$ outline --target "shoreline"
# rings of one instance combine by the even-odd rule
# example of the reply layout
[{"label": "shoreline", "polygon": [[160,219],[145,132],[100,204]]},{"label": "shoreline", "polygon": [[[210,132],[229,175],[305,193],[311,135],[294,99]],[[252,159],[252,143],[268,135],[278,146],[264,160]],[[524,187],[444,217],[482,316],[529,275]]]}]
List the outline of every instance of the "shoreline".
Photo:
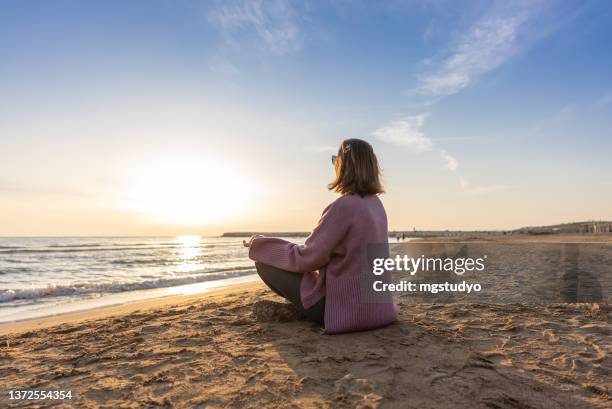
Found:
[{"label": "shoreline", "polygon": [[[103,317],[110,312],[117,314],[126,313],[134,309],[159,306],[179,302],[188,302],[212,294],[222,293],[236,287],[249,287],[256,286],[261,282],[256,273],[245,276],[186,285],[180,286],[138,291],[109,295],[100,299],[84,300],[63,304],[47,309],[45,313],[0,322],[0,336],[10,332],[12,327],[26,330],[30,330],[30,323],[37,328],[44,328],[55,325],[96,317]],[[134,299],[135,294],[138,298]]]},{"label": "shoreline", "polygon": [[153,310],[173,306],[177,306],[202,301],[207,297],[221,296],[238,290],[245,291],[251,291],[264,286],[263,283],[241,283],[212,289],[206,292],[183,295],[171,295],[151,299],[130,301],[124,303],[58,314],[12,322],[0,323],[0,336],[4,336],[45,329],[57,326],[72,325],[82,322],[111,318],[137,312],[149,312]]}]

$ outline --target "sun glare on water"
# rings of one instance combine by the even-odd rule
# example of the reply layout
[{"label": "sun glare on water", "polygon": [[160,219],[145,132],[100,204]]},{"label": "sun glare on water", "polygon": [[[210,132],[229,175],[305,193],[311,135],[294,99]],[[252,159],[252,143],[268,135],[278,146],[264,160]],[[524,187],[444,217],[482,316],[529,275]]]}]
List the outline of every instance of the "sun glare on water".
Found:
[{"label": "sun glare on water", "polygon": [[174,158],[161,160],[131,170],[125,194],[128,209],[143,214],[148,218],[163,224],[194,226],[219,223],[240,216],[252,201],[253,185],[246,175],[241,174],[228,163],[212,160],[188,158]]}]

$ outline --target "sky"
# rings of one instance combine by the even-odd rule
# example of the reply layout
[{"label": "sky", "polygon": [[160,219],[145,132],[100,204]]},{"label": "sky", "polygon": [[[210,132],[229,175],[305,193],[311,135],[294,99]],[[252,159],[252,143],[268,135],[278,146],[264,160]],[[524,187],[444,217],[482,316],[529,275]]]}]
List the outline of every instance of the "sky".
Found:
[{"label": "sky", "polygon": [[373,145],[383,169],[386,194],[382,196],[391,229],[504,229],[575,221],[612,219],[612,7],[608,1],[347,1],[168,1],[4,1],[0,2],[0,235],[126,235],[217,234],[227,231],[311,231],[325,206],[337,197],[325,188],[334,176],[330,158],[343,138],[364,138]]}]

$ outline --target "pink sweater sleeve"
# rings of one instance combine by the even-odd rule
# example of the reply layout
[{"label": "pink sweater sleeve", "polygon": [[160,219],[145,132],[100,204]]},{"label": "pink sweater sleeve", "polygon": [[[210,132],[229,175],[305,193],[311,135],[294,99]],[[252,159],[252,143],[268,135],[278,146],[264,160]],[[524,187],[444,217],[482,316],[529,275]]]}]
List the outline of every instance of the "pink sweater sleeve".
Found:
[{"label": "pink sweater sleeve", "polygon": [[316,227],[303,245],[295,244],[279,238],[258,237],[253,240],[249,249],[249,257],[253,260],[281,269],[293,272],[306,273],[317,270],[328,263],[334,249],[347,232],[349,227],[350,214],[342,211],[337,200],[326,208]]}]

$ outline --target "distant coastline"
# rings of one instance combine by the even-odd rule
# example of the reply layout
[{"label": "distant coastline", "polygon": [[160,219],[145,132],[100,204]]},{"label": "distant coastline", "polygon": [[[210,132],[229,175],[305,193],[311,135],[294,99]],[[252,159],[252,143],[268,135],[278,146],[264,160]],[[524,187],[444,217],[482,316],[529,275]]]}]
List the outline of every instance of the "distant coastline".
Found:
[{"label": "distant coastline", "polygon": [[[407,237],[421,237],[425,238],[442,237],[459,237],[521,235],[571,234],[612,233],[612,221],[585,221],[544,226],[539,226],[523,227],[511,230],[415,230],[394,230],[389,232],[389,237],[394,237],[403,234]],[[308,237],[311,232],[225,232],[220,237],[250,237],[257,234],[274,237]]]}]

